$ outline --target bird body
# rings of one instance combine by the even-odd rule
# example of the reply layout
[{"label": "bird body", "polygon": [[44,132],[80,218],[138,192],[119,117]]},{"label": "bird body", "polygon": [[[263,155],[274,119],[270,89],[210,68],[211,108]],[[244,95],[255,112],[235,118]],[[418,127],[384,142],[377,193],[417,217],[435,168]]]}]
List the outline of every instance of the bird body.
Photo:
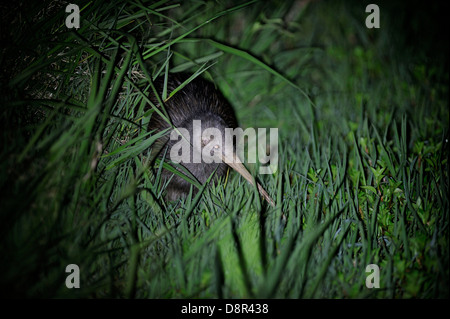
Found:
[{"label": "bird body", "polygon": [[[149,128],[157,133],[166,129],[172,129],[183,134],[174,134],[166,135],[158,140],[156,149],[160,149],[160,154],[176,154],[175,148],[185,139],[187,143],[189,154],[183,154],[184,160],[180,163],[203,185],[213,172],[215,181],[225,174],[229,166],[235,169],[251,183],[255,183],[253,178],[237,158],[234,145],[225,140],[225,130],[237,128],[237,122],[235,114],[231,106],[219,91],[215,88],[214,84],[199,77],[192,80],[170,97],[170,93],[180,88],[190,76],[186,74],[169,74],[166,84],[163,78],[158,78],[153,82],[157,92],[161,96],[165,86],[168,98],[163,102],[165,111],[170,120],[171,124],[156,112],[153,113],[149,123]],[[162,170],[162,179],[168,181],[166,197],[169,200],[175,200],[188,194],[192,184],[181,177],[166,170]],[[258,183],[259,190],[272,205],[274,203]],[[160,107],[157,97],[153,95],[149,98],[155,106]],[[211,155],[213,161],[201,156],[199,162],[195,160],[196,155],[201,155]],[[205,134],[209,128],[222,134],[215,135]]]}]

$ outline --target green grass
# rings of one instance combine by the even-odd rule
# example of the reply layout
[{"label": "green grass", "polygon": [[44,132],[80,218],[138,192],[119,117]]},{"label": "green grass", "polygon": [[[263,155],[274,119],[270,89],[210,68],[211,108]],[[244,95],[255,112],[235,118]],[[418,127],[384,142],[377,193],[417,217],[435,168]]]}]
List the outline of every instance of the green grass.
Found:
[{"label": "green grass", "polygon": [[[81,28],[76,31],[65,28],[65,7],[50,1],[3,12],[6,29],[1,56],[2,145],[0,227],[2,238],[0,254],[0,280],[2,295],[20,297],[225,298],[449,298],[448,105],[448,43],[443,44],[437,28],[421,16],[434,17],[440,6],[402,8],[399,3],[381,2],[381,29],[366,29],[364,2],[321,1],[310,3],[299,1],[231,3],[192,1],[142,1],[80,2]],[[160,177],[161,161],[149,161],[150,150],[156,138],[146,126],[153,110],[143,112],[153,88],[152,77],[186,70],[214,81],[235,109],[241,127],[279,127],[279,165],[276,174],[257,176],[277,205],[272,208],[259,197],[257,190],[236,174],[231,174],[218,185],[206,187],[196,196],[174,203],[164,201]],[[69,264],[80,265],[81,289],[67,289],[65,267]],[[380,289],[366,288],[366,265],[377,264],[380,268]]]}]

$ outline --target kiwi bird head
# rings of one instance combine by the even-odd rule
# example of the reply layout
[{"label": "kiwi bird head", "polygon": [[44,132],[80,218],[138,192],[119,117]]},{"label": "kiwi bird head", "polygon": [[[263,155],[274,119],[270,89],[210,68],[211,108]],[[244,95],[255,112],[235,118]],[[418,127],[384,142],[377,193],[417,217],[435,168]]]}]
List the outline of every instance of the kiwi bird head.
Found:
[{"label": "kiwi bird head", "polygon": [[201,116],[198,116],[199,120],[194,120],[188,130],[191,134],[192,138],[192,142],[193,158],[201,158],[203,165],[199,165],[194,171],[198,169],[203,170],[206,163],[224,163],[236,171],[252,185],[256,184],[260,193],[268,203],[274,206],[274,202],[260,184],[256,182],[253,177],[243,164],[236,151],[236,146],[233,137],[232,128],[229,128],[223,119],[216,115],[207,113]]}]

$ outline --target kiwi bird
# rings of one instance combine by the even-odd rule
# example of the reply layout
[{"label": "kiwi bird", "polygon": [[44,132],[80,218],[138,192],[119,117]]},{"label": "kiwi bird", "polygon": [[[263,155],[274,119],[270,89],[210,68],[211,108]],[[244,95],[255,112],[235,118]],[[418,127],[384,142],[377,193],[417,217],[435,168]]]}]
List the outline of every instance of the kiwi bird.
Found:
[{"label": "kiwi bird", "polygon": [[[170,119],[171,125],[155,111],[152,115],[148,127],[156,133],[168,129],[183,128],[189,138],[190,155],[187,160],[180,163],[185,168],[203,185],[214,172],[213,182],[217,182],[218,178],[225,175],[229,166],[240,174],[253,185],[256,183],[260,194],[274,207],[274,202],[260,184],[255,181],[236,154],[236,145],[230,145],[226,146],[224,140],[218,141],[216,136],[208,134],[196,134],[196,130],[204,133],[206,129],[214,128],[220,132],[220,136],[225,137],[225,128],[233,129],[237,127],[237,122],[235,114],[231,106],[219,91],[215,87],[213,83],[198,77],[191,81],[170,97],[170,93],[179,88],[190,77],[186,74],[169,74],[166,85],[163,78],[155,79],[154,85],[160,97],[165,86],[169,97],[163,102],[164,108],[163,110],[154,94],[149,98],[155,106]],[[192,183],[167,170],[162,169],[162,181],[169,181],[166,190],[166,199],[175,200],[188,194]],[[170,135],[165,135],[156,142],[155,150],[161,154],[171,154],[171,148],[181,140],[169,138]],[[194,153],[204,154],[206,146],[206,150],[214,161],[207,161],[202,156],[200,161],[192,161]],[[198,191],[193,186],[194,194]]]}]

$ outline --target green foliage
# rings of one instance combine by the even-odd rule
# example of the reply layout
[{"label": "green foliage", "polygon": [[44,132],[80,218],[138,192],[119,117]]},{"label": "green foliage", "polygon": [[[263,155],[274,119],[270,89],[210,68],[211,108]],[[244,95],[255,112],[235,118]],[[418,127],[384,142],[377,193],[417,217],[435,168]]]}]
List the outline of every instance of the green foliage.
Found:
[{"label": "green foliage", "polygon": [[[53,1],[43,1],[38,5],[25,7],[27,19],[19,19],[21,12],[7,16],[12,24],[5,36],[9,41],[0,58],[5,74],[1,76],[2,110],[2,145],[0,227],[2,235],[0,277],[2,295],[31,297],[220,298],[448,298],[449,275],[448,74],[438,63],[448,66],[448,61],[422,59],[426,51],[411,55],[407,44],[396,42],[395,23],[384,14],[380,31],[365,29],[365,5],[345,2],[259,1],[229,4],[195,1],[162,1],[80,1],[81,29],[71,31],[64,26],[65,6]],[[272,208],[259,197],[257,190],[233,172],[217,185],[192,185],[201,191],[175,203],[164,201],[164,184],[160,177],[162,166],[175,171],[168,163],[150,157],[157,137],[147,126],[152,112],[165,113],[150,103],[148,96],[154,89],[152,80],[169,72],[187,71],[213,80],[234,107],[242,127],[278,127],[280,132],[279,165],[276,174],[256,176],[277,204]],[[65,267],[69,264],[80,265],[81,289],[67,289]],[[368,289],[365,284],[367,264],[380,266],[380,289]]]}]

